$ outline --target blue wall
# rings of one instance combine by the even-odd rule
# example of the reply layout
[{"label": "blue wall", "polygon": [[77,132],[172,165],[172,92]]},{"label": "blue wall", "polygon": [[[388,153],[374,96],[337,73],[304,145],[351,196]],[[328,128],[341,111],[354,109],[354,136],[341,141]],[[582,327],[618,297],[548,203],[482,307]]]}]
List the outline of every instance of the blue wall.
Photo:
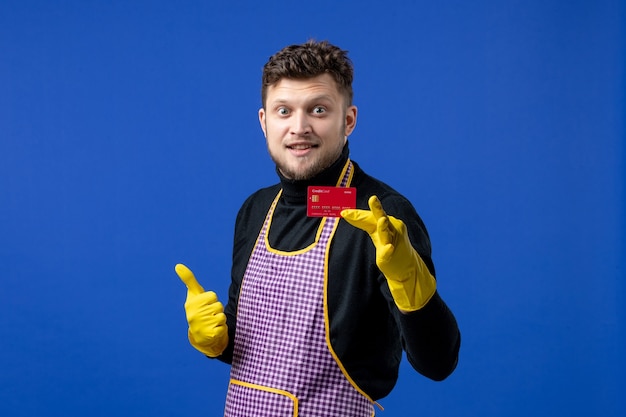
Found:
[{"label": "blue wall", "polygon": [[626,413],[624,242],[625,149],[625,4],[620,1],[564,1],[335,2],[81,1],[0,1],[0,309],[0,416],[115,415],[152,416],[221,415],[228,378],[228,366],[205,359],[188,345],[183,307],[185,290],[172,269],[180,261],[192,267],[202,284],[225,298],[229,279],[233,224],[237,209],[250,192],[277,181],[257,121],[261,67],[269,56],[284,45],[325,38],[349,50],[356,67],[355,97],[360,119],[351,140],[352,157],[368,171],[410,197],[431,232],[441,294],[456,314],[464,337],[459,367],[449,379],[439,384],[419,376],[404,362],[396,390],[382,402],[385,416],[429,415],[446,416],[620,416]]}]

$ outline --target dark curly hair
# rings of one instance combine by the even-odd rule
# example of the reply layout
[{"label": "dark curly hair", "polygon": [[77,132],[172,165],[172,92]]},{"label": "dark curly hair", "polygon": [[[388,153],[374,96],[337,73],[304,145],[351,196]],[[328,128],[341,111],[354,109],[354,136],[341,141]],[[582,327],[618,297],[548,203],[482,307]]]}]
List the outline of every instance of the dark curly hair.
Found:
[{"label": "dark curly hair", "polygon": [[264,107],[266,99],[268,87],[277,83],[283,78],[298,79],[306,79],[327,73],[331,75],[342,93],[346,99],[346,105],[352,105],[353,95],[352,85],[353,77],[353,65],[347,54],[347,52],[331,44],[327,41],[320,41],[310,40],[303,44],[287,46],[270,57],[263,69],[262,80],[261,98]]}]

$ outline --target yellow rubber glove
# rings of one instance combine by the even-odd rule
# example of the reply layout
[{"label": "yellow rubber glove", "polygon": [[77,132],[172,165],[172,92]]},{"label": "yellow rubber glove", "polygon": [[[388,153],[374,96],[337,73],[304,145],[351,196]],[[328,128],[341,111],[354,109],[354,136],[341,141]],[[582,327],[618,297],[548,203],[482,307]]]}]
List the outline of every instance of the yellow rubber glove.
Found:
[{"label": "yellow rubber glove", "polygon": [[376,249],[376,263],[380,270],[386,278],[392,295],[396,304],[401,311],[408,312],[419,310],[428,302],[435,292],[436,288],[436,281],[419,255],[411,245],[405,224],[400,220],[386,214],[377,196],[371,196],[368,202],[370,210],[348,209],[342,211],[341,216],[350,224],[369,233]]},{"label": "yellow rubber glove", "polygon": [[184,264],[176,264],[175,270],[179,277],[186,285],[188,290],[185,305],[186,315],[189,326],[188,333],[188,337],[192,346],[204,354],[210,357],[217,357],[224,351],[228,344],[228,334],[226,322],[226,317],[223,311],[223,305],[219,302],[216,294],[212,291],[206,292],[197,281],[193,273]]}]

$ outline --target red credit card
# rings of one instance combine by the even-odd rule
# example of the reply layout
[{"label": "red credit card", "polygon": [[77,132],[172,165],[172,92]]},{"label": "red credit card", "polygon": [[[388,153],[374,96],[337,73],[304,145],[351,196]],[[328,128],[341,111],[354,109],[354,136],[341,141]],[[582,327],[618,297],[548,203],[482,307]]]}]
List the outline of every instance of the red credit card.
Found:
[{"label": "red credit card", "polygon": [[351,209],[356,208],[356,188],[351,187],[308,186],[307,209],[307,216],[312,217],[340,217],[340,212],[345,209]]}]

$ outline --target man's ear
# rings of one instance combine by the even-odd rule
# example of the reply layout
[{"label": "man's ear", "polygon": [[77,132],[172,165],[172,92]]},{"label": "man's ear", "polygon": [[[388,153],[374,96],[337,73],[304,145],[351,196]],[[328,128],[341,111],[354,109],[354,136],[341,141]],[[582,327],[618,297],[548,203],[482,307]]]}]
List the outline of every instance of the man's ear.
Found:
[{"label": "man's ear", "polygon": [[258,112],[259,121],[260,125],[265,137],[267,138],[266,126],[265,119],[265,112],[264,108],[260,108]]},{"label": "man's ear", "polygon": [[352,105],[347,108],[345,120],[345,136],[348,137],[352,133],[356,126],[358,110],[356,106]]}]

